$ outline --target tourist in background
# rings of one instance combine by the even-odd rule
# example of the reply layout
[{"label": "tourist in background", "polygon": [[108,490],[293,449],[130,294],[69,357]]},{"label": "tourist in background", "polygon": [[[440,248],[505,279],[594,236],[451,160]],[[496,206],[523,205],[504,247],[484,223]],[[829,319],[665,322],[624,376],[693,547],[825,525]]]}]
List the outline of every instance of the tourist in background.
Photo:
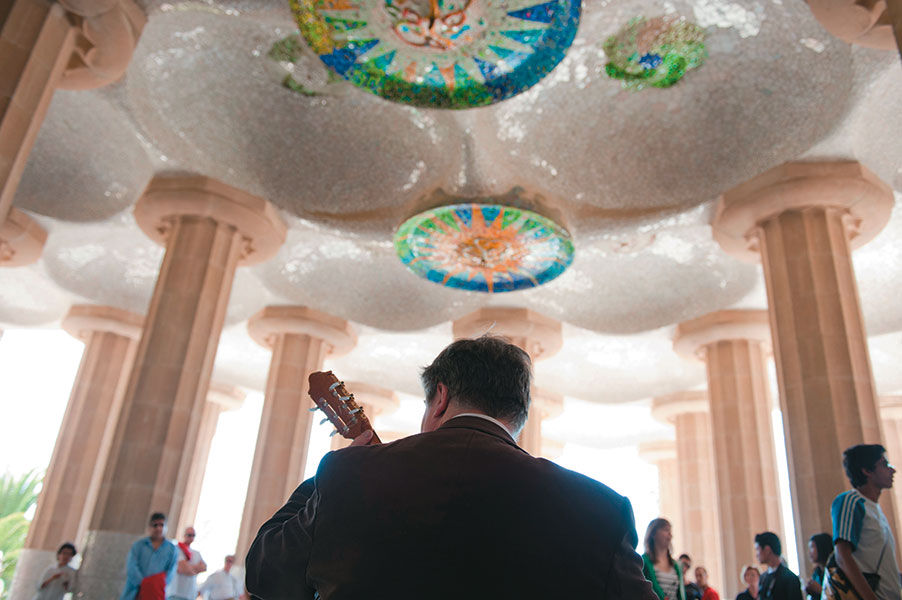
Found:
[{"label": "tourist in background", "polygon": [[746,586],[746,589],[737,595],[736,600],[757,600],[759,593],[759,589],[760,571],[753,565],[744,565],[740,571],[740,580],[741,584]]},{"label": "tourist in background", "polygon": [[177,546],[165,538],[166,528],[166,516],[162,513],[153,513],[149,522],[149,536],[138,539],[131,547],[126,562],[126,583],[119,600],[165,600],[166,585],[172,580],[177,567],[178,557]]},{"label": "tourist in background", "polygon": [[713,588],[708,585],[708,574],[706,568],[700,565],[701,566],[696,567],[695,572],[696,584],[702,592],[702,600],[720,600],[719,594]]},{"label": "tourist in background", "polygon": [[826,533],[819,533],[811,536],[808,542],[808,550],[809,558],[814,566],[812,576],[806,584],[805,589],[808,596],[809,600],[819,600],[821,596],[823,582],[824,578],[826,562],[833,550],[833,544],[831,535]]},{"label": "tourist in background", "polygon": [[683,575],[684,591],[685,589],[686,600],[701,600],[702,596],[702,592],[695,582],[688,579],[691,573],[693,573],[691,568],[692,564],[691,557],[686,553],[680,555],[678,561],[680,564]]},{"label": "tourist in background", "polygon": [[196,538],[196,530],[190,526],[185,529],[182,542],[178,542],[179,559],[175,576],[169,585],[167,595],[170,600],[195,600],[197,593],[196,579],[198,574],[207,570],[207,566],[199,551],[190,547]]},{"label": "tourist in background", "polygon": [[754,537],[756,560],[767,567],[765,573],[761,575],[759,582],[759,598],[766,600],[802,600],[802,587],[798,576],[790,571],[781,558],[782,546],[779,538],[774,532],[763,532]]},{"label": "tourist in background", "polygon": [[66,542],[61,545],[56,553],[57,564],[46,569],[39,580],[37,593],[33,596],[33,600],[61,600],[63,596],[74,588],[76,570],[68,565],[77,552],[75,547],[72,543]]},{"label": "tourist in background", "polygon": [[660,600],[686,600],[682,571],[680,564],[672,558],[671,550],[672,532],[672,527],[668,519],[658,518],[651,521],[648,525],[644,539],[643,572],[646,578],[651,582],[653,589]]},{"label": "tourist in background", "polygon": [[834,500],[831,507],[835,558],[837,565],[843,572],[862,600],[901,600],[900,577],[896,564],[895,541],[888,522],[878,502],[882,490],[892,488],[895,469],[888,461],[883,447],[876,444],[860,444],[846,449],[843,454],[843,466],[850,482],[854,489],[840,494]]},{"label": "tourist in background", "polygon": [[198,590],[198,596],[202,595],[208,600],[238,600],[242,595],[244,591],[244,586],[235,576],[230,573],[235,561],[234,555],[227,555],[225,559],[223,568],[211,574]]}]

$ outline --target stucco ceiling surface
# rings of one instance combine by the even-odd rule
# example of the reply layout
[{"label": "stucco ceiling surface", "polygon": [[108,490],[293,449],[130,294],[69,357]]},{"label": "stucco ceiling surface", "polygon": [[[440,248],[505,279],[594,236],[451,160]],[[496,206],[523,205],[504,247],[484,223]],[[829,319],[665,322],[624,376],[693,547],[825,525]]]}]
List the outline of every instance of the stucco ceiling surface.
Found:
[{"label": "stucco ceiling surface", "polygon": [[[296,74],[318,92],[309,98],[281,87],[284,67],[266,56],[273,43],[295,32],[286,2],[144,2],[149,19],[125,78],[97,92],[56,92],[14,200],[50,232],[42,260],[28,267],[0,270],[0,323],[15,326],[53,326],[73,303],[100,303],[143,313],[149,302],[164,251],[137,228],[131,209],[155,173],[198,172],[261,196],[276,204],[289,228],[286,243],[272,260],[237,272],[216,362],[216,379],[262,390],[271,354],[248,337],[246,320],[269,304],[303,304],[353,321],[360,338],[352,353],[326,362],[346,380],[368,381],[410,394],[419,394],[418,370],[452,339],[450,321],[485,305],[527,307],[564,322],[564,345],[559,354],[536,365],[537,384],[583,402],[626,403],[705,385],[703,365],[676,356],[671,341],[676,323],[727,307],[766,308],[760,267],[732,259],[712,240],[710,224],[717,195],[784,160],[858,158],[897,190],[902,189],[902,114],[890,99],[902,96],[902,69],[895,53],[851,48],[821,30],[804,3],[779,0],[721,0],[586,2],[578,36],[566,59],[544,81],[522,95],[490,107],[466,111],[423,110],[390,103],[344,83],[330,83],[322,66],[310,55],[298,62]],[[454,196],[512,198],[559,221],[571,231],[577,252],[572,267],[556,280],[538,289],[492,296],[448,289],[415,277],[400,264],[392,245],[393,231],[407,216]],[[633,16],[679,14],[707,29],[708,60],[670,89],[629,90],[605,76],[602,43]],[[881,394],[898,391],[902,325],[902,215],[897,209],[885,231],[855,254],[854,262],[872,344],[874,369]]]}]

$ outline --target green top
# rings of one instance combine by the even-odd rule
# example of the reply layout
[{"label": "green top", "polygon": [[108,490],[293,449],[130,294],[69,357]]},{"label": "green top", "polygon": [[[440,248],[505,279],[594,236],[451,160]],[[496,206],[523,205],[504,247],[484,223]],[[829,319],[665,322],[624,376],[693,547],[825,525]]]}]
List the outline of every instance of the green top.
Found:
[{"label": "green top", "polygon": [[[643,573],[646,578],[652,585],[654,591],[660,600],[665,600],[665,595],[662,589],[658,583],[657,578],[652,560],[647,553],[642,555],[643,565]],[[677,561],[671,561],[677,576],[679,583],[677,598],[672,600],[685,600],[686,596],[683,576],[680,563]]]}]

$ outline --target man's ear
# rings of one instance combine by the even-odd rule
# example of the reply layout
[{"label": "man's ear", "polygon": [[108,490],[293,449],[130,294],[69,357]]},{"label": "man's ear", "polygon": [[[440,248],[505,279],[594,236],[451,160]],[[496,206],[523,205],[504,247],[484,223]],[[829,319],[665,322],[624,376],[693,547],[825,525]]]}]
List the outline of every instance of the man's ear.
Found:
[{"label": "man's ear", "polygon": [[450,402],[449,388],[443,383],[439,382],[436,387],[436,392],[429,406],[429,409],[433,418],[441,419],[448,410]]}]

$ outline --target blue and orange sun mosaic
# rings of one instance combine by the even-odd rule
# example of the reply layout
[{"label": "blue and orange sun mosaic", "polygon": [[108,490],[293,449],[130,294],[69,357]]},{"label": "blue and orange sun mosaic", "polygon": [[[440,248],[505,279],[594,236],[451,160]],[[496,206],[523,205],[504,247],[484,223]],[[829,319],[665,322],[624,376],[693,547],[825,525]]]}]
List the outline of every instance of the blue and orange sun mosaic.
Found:
[{"label": "blue and orange sun mosaic", "polygon": [[332,71],[356,85],[389,100],[424,107],[462,109],[491,104],[513,96],[535,85],[563,59],[574,38],[579,22],[581,0],[289,0],[302,36],[313,50]]},{"label": "blue and orange sun mosaic", "polygon": [[448,206],[427,210],[405,221],[395,234],[394,242],[397,253],[409,270],[426,279],[451,288],[488,293],[508,292],[536,287],[554,279],[563,273],[573,261],[574,247],[570,234],[553,221],[529,210],[505,206],[467,203]]}]

